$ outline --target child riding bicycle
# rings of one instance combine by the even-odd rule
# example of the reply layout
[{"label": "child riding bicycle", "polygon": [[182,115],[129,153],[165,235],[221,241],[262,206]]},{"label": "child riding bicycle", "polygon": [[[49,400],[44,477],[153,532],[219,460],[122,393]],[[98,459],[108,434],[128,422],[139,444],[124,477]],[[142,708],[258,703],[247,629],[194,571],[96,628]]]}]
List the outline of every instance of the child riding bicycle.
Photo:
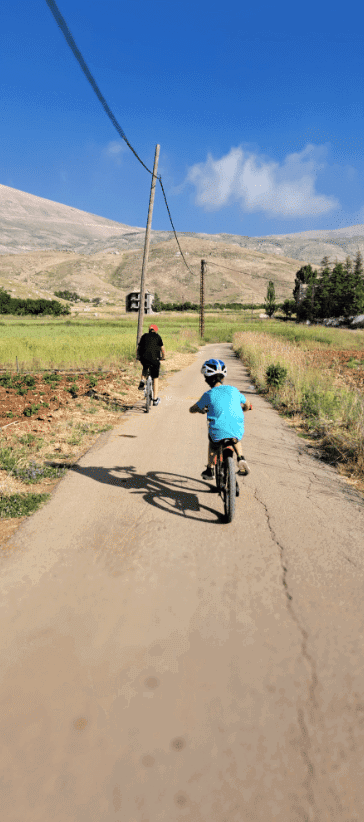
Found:
[{"label": "child riding bicycle", "polygon": [[204,479],[214,478],[214,461],[216,450],[216,444],[223,439],[230,438],[234,440],[234,449],[237,455],[239,474],[248,474],[250,469],[242,453],[241,441],[244,431],[244,416],[243,411],[252,410],[252,405],[247,402],[245,396],[235,387],[228,385],[223,385],[223,381],[228,372],[223,360],[211,359],[202,364],[201,372],[210,388],[205,392],[197,403],[190,407],[189,412],[194,413],[207,413],[209,431],[208,462],[206,469],[201,473]]}]

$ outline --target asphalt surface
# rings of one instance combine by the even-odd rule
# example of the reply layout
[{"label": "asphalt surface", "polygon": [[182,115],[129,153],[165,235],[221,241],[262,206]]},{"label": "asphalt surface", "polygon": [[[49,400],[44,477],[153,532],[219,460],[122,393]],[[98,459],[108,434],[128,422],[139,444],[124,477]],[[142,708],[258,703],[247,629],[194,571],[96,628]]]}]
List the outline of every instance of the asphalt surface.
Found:
[{"label": "asphalt surface", "polygon": [[[364,818],[364,719],[363,596],[364,502],[332,469],[309,454],[304,443],[253,388],[244,368],[227,344],[201,348],[194,364],[170,377],[159,408],[131,412],[120,426],[102,437],[60,483],[49,502],[18,529],[1,561],[0,818],[6,822],[177,822],[362,822]],[[222,503],[211,483],[201,480],[207,449],[206,417],[188,414],[188,408],[204,391],[204,382],[199,370],[204,359],[214,354],[227,362],[229,380],[254,404],[245,417],[244,454],[251,467],[250,475],[241,479],[234,522],[224,524]]]}]

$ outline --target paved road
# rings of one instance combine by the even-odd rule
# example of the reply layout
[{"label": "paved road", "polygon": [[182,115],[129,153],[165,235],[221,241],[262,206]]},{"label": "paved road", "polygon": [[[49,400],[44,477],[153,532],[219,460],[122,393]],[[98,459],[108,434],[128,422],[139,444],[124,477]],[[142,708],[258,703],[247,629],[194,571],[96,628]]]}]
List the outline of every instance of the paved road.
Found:
[{"label": "paved road", "polygon": [[228,364],[229,380],[250,397],[253,391],[245,371],[227,344],[202,348],[193,365],[171,377],[161,405],[148,415],[136,411],[95,445],[60,483],[50,502],[19,529],[2,561],[1,584],[1,819],[5,822],[241,822],[363,822],[364,816],[363,742],[364,738],[363,584],[364,512],[362,500],[329,468],[308,455],[302,442],[261,396],[253,396],[254,411],[246,415],[244,452],[253,470],[242,480],[234,523],[223,525],[221,500],[200,477],[206,455],[206,418],[188,414],[188,407],[202,392],[204,383],[198,369],[208,355],[222,356]]}]

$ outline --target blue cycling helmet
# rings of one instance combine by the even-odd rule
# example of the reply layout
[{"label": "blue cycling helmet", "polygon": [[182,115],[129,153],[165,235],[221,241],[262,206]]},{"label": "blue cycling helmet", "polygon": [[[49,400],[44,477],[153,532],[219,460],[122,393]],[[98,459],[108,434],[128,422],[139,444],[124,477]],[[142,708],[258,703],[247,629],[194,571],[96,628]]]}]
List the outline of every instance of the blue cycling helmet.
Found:
[{"label": "blue cycling helmet", "polygon": [[223,361],[218,359],[210,359],[204,363],[201,369],[201,373],[205,376],[203,377],[221,376],[225,377],[227,374],[227,370],[225,365]]}]

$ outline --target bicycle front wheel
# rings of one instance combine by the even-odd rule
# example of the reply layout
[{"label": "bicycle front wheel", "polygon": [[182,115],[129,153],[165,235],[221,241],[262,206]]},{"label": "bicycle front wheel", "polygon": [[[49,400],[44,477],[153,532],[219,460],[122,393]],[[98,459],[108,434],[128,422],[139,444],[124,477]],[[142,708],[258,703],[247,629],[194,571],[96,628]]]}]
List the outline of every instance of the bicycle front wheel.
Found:
[{"label": "bicycle front wheel", "polygon": [[233,457],[227,457],[224,461],[225,480],[224,497],[224,505],[226,522],[230,523],[233,519],[235,512],[236,488],[236,484],[235,467]]}]

